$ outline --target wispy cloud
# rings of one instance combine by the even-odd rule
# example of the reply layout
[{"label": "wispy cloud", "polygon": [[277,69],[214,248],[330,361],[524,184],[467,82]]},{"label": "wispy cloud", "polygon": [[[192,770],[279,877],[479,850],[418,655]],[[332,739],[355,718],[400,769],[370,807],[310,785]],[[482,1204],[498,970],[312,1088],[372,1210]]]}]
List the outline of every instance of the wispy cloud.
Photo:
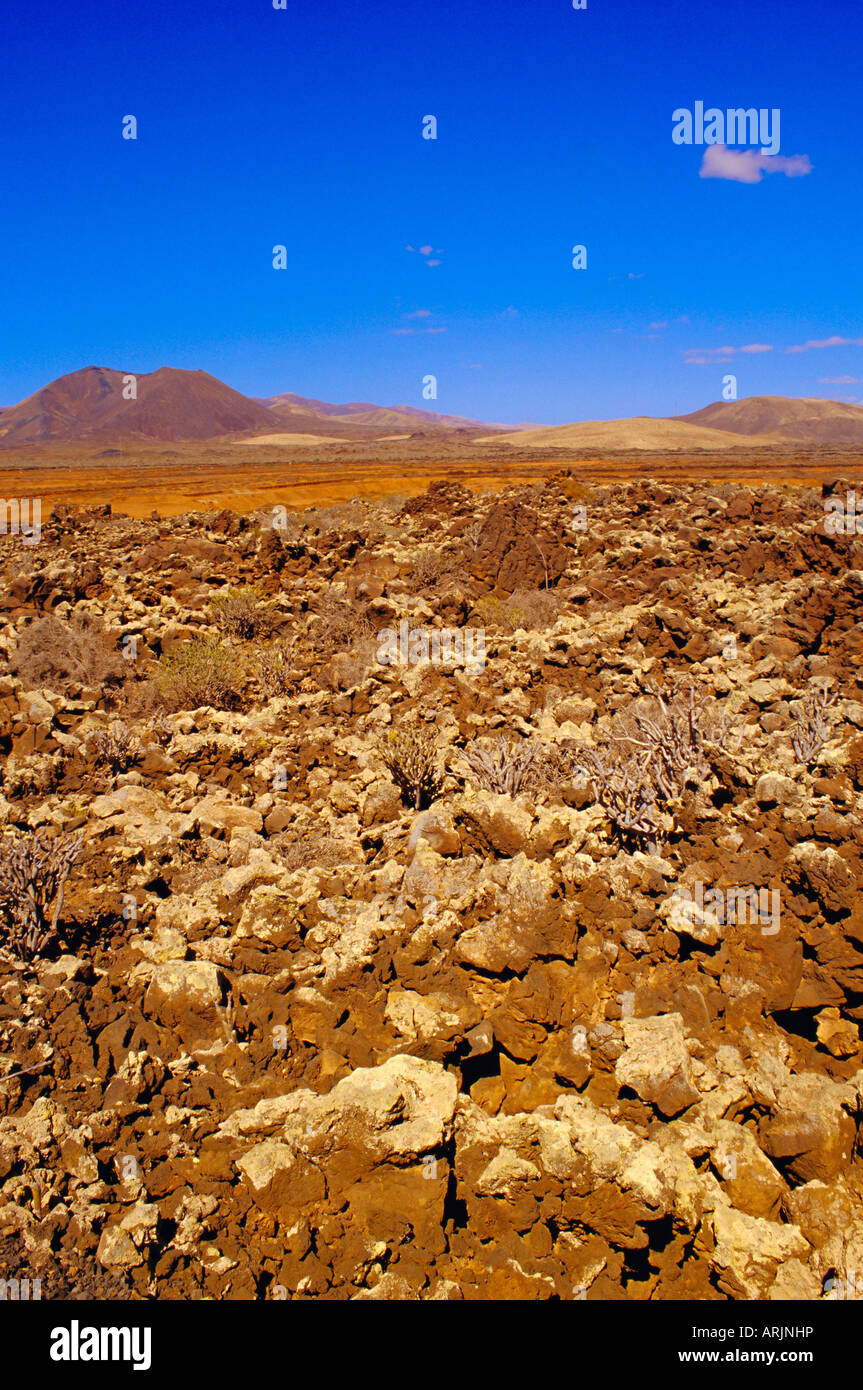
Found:
[{"label": "wispy cloud", "polygon": [[706,147],[699,172],[700,178],[717,178],[749,184],[761,183],[764,174],[782,173],[789,177],[799,177],[810,173],[813,167],[807,155],[784,156],[764,154],[756,150],[735,150],[721,144]]},{"label": "wispy cloud", "polygon": [[701,349],[684,349],[685,365],[705,365],[711,363],[727,361],[737,354],[755,354],[772,351],[773,345],[758,343],[753,343],[736,347],[727,345],[715,348]]},{"label": "wispy cloud", "polygon": [[667,319],[662,321],[657,321],[651,322],[648,326],[650,330],[658,330],[666,328],[668,325]]},{"label": "wispy cloud", "polygon": [[863,382],[863,378],[859,378],[849,375],[843,375],[843,376],[822,378],[818,379],[819,384],[842,385],[859,384]]},{"label": "wispy cloud", "polygon": [[411,336],[446,333],[448,331],[446,327],[432,327],[419,329],[403,327],[390,330],[391,335],[400,336]]},{"label": "wispy cloud", "polygon": [[430,309],[424,308],[419,308],[409,313],[406,313],[401,316],[405,319],[417,319],[430,317],[432,312]]},{"label": "wispy cloud", "polygon": [[786,353],[798,353],[815,349],[821,349],[842,346],[863,346],[863,338],[849,338],[836,335],[822,340],[808,340],[804,343],[786,348]]},{"label": "wispy cloud", "polygon": [[409,244],[405,248],[408,252],[417,253],[426,259],[426,265],[433,267],[441,265],[440,257],[444,254],[442,248],[435,248],[430,244],[415,247]]}]

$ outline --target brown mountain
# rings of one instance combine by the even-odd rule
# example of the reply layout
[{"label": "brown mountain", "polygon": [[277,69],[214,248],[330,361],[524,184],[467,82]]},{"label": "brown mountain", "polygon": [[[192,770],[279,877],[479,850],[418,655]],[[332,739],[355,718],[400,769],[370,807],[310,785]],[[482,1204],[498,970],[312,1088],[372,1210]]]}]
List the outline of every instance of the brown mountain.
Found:
[{"label": "brown mountain", "polygon": [[404,405],[381,407],[369,402],[354,402],[334,404],[283,392],[272,398],[256,398],[284,420],[307,418],[310,413],[352,424],[399,429],[414,429],[417,422],[437,428],[448,429],[494,429],[499,427],[464,417],[448,415]]},{"label": "brown mountain", "polygon": [[190,371],[165,367],[136,376],[137,400],[124,399],[124,372],[91,366],[58,378],[17,405],[5,409],[0,417],[0,448],[81,440],[192,440],[272,428],[272,418],[267,409],[203,371]]},{"label": "brown mountain", "polygon": [[[299,434],[351,441],[375,440],[385,434],[409,435],[420,421],[431,429],[480,428],[475,422],[406,407],[382,408],[362,401],[339,405],[287,393],[267,399],[251,399],[206,372],[163,367],[151,373],[135,374],[136,399],[123,397],[128,375],[118,370],[91,366],[58,378],[15,406],[0,408],[0,449],[91,441],[111,442],[118,444],[151,441],[173,442],[282,434]],[[496,427],[483,424],[485,432]]]},{"label": "brown mountain", "polygon": [[781,436],[784,441],[807,445],[863,445],[863,407],[819,398],[790,398],[779,396],[759,396],[728,402],[715,402],[700,410],[673,418],[685,423],[751,437],[766,435]]}]

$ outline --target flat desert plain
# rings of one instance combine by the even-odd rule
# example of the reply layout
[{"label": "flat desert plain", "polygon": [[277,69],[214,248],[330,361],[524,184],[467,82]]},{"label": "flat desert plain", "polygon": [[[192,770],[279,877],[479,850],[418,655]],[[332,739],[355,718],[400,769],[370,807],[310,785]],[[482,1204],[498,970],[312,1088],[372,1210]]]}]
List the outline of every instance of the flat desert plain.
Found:
[{"label": "flat desert plain", "polygon": [[231,509],[239,513],[281,504],[292,510],[341,502],[356,497],[416,496],[424,492],[431,480],[455,481],[475,492],[496,491],[515,484],[542,480],[566,468],[586,482],[621,482],[649,477],[671,483],[701,481],[817,485],[836,474],[853,480],[863,476],[863,449],[754,447],[748,441],[724,450],[581,450],[533,445],[526,448],[491,441],[452,443],[440,438],[326,445],[306,440],[280,448],[257,440],[222,444],[178,444],[171,448],[132,447],[121,450],[67,445],[5,451],[0,458],[0,497],[41,497],[44,512],[56,504],[91,506],[108,503],[114,512],[136,517],[180,515],[190,511]]}]

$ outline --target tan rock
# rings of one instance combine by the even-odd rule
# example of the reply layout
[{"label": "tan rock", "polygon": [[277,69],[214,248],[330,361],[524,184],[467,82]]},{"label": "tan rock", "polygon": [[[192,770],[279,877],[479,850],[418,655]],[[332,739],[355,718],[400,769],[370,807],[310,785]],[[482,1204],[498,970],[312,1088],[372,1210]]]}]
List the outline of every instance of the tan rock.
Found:
[{"label": "tan rock", "polygon": [[663,1115],[671,1117],[700,1100],[700,1095],[694,1083],[690,1055],[686,1047],[683,1023],[680,1014],[669,1014],[645,1019],[625,1019],[623,1023],[625,1050],[615,1065],[615,1076],[620,1085],[629,1087],[643,1100],[655,1105]]}]

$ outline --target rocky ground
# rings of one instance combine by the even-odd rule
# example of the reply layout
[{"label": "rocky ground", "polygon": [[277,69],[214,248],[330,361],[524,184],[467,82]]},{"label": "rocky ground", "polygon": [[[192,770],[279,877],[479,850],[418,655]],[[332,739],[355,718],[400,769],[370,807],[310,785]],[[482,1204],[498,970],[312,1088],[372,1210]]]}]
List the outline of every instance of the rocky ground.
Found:
[{"label": "rocky ground", "polygon": [[[443,483],[401,507],[360,502],[303,514],[200,514],[144,521],[57,506],[36,546],[0,537],[0,745],[2,749],[0,896],[7,881],[0,966],[0,1277],[40,1278],[43,1298],[416,1299],[814,1299],[846,1295],[863,1263],[863,1063],[858,1029],[863,1016],[863,630],[863,536],[827,534],[822,490],[725,484],[587,486],[565,472],[541,485],[480,497]],[[694,761],[653,801],[595,772],[634,713],[695,691],[709,713]],[[7,865],[36,832],[73,860],[54,931],[26,950]],[[410,628],[483,630],[485,669],[449,664],[380,665],[374,635],[407,619]],[[782,921],[726,920],[696,897],[697,887],[778,892]],[[405,748],[424,751],[431,769],[418,795],[391,768]],[[482,776],[475,754],[501,738],[498,769]],[[522,788],[509,773],[536,753]]]}]

